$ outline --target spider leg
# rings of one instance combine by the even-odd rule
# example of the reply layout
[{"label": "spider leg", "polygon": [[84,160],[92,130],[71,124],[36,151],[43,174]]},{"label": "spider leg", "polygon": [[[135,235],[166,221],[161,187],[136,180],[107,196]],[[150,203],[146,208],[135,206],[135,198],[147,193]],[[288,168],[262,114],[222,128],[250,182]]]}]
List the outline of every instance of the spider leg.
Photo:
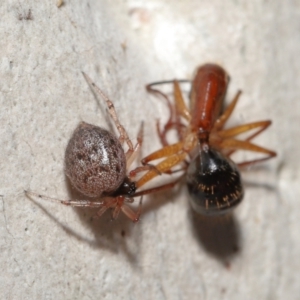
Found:
[{"label": "spider leg", "polygon": [[[161,82],[157,82],[155,83],[149,84],[146,86],[146,90],[150,93],[163,98],[166,102],[169,112],[169,118],[165,124],[163,128],[165,129],[161,130],[160,127],[160,122],[158,119],[156,122],[156,128],[160,141],[163,146],[165,146],[169,144],[166,139],[166,134],[168,130],[167,128],[169,128],[169,124],[173,123],[175,113],[175,109],[170,100],[168,96],[164,93],[157,89],[154,89],[153,86],[156,85],[161,84]],[[166,82],[169,83],[171,82]]]},{"label": "spider leg", "polygon": [[137,142],[133,150],[129,149],[128,150],[126,153],[126,159],[127,171],[131,165],[136,158],[140,152],[141,147],[143,142],[144,122],[141,122],[141,125],[138,134],[137,138]]},{"label": "spider leg", "polygon": [[121,124],[119,120],[113,103],[102,91],[92,80],[86,73],[82,72],[82,73],[89,85],[93,87],[96,92],[101,96],[101,98],[105,100],[109,113],[114,122],[117,129],[120,135],[119,139],[121,144],[123,145],[125,140],[130,150],[131,149],[133,152],[133,145],[125,129]]},{"label": "spider leg", "polygon": [[120,208],[125,215],[132,221],[135,223],[138,222],[141,214],[142,206],[142,196],[139,203],[139,205],[138,210],[135,212],[128,206],[124,204],[120,207]]},{"label": "spider leg", "polygon": [[221,116],[217,119],[213,127],[213,130],[217,130],[217,131],[221,130],[224,126],[227,120],[228,120],[232,113],[237,103],[242,92],[240,91],[238,91],[236,95],[232,101]]},{"label": "spider leg", "polygon": [[178,153],[183,147],[183,142],[177,142],[179,143],[174,143],[176,144],[166,146],[154,152],[142,159],[142,164],[146,164],[150,162],[151,161],[172,155]]},{"label": "spider leg", "polygon": [[148,164],[143,166],[138,167],[133,170],[129,172],[129,176],[127,176],[131,179],[135,177],[136,177],[137,174],[141,172],[152,170],[156,172],[157,172],[158,176],[159,175],[163,174],[157,169],[155,165]]},{"label": "spider leg", "polygon": [[175,80],[173,81],[174,97],[176,110],[178,115],[184,118],[185,118],[189,123],[191,119],[191,115],[189,110],[184,101],[183,95],[179,85],[179,81]]},{"label": "spider leg", "polygon": [[172,167],[173,167],[185,160],[188,154],[182,151],[180,152],[172,155],[168,157],[164,160],[156,165],[155,166],[156,170],[151,170],[149,171],[139,179],[136,183],[136,188],[139,188],[149,181],[157,176],[158,176],[158,174],[157,170],[162,173],[166,173],[170,171]]},{"label": "spider leg", "polygon": [[267,121],[262,121],[254,122],[237,126],[232,128],[219,131],[218,134],[222,139],[225,139],[233,137],[246,132],[254,129],[259,128],[259,130],[249,137],[247,140],[251,140],[252,139],[259,134],[265,130],[270,126],[272,122],[269,120],[265,120]]},{"label": "spider leg", "polygon": [[[250,142],[252,139],[265,130],[271,125],[271,121],[267,120],[265,121],[261,121],[245,124],[228,129],[220,131],[211,135],[211,145],[216,148],[221,150],[228,157],[238,150],[247,150],[257,152],[264,153],[268,155],[267,157],[244,162],[237,165],[241,166],[248,165],[266,160],[277,155],[275,152],[262,147],[260,147]],[[251,135],[243,141],[231,138],[241,134],[254,129],[258,129]]]},{"label": "spider leg", "polygon": [[63,204],[64,205],[75,207],[81,207],[92,208],[102,207],[107,198],[102,198],[101,201],[97,201],[81,200],[62,200],[55,198],[50,197],[39,194],[31,191],[25,190],[25,194],[30,197],[32,196],[49,201],[50,201]]},{"label": "spider leg", "polygon": [[262,153],[267,154],[267,157],[252,160],[243,162],[241,163],[237,163],[238,167],[242,167],[267,160],[277,155],[276,152],[270,150],[259,146],[252,143],[248,141],[241,141],[234,139],[226,139],[221,143],[221,147],[227,149],[233,149],[233,151],[240,150],[245,150]]},{"label": "spider leg", "polygon": [[162,191],[168,189],[169,189],[175,186],[184,176],[184,175],[177,178],[173,181],[166,184],[161,185],[153,188],[151,188],[144,190],[138,192],[133,195],[133,197],[135,197],[149,194]]},{"label": "spider leg", "polygon": [[[165,81],[157,82],[147,85],[146,88],[148,92],[158,95],[165,99],[170,112],[170,115],[168,120],[165,124],[162,131],[160,128],[159,120],[157,120],[156,125],[157,132],[160,139],[162,145],[165,146],[169,145],[166,138],[167,132],[174,128],[176,129],[178,136],[179,140],[182,140],[183,136],[183,130],[186,126],[183,125],[180,121],[181,116],[188,120],[191,118],[189,111],[183,99],[182,93],[178,82],[190,82],[187,80],[171,80],[169,81]],[[173,94],[175,102],[175,105],[171,104],[169,97],[164,93],[158,90],[153,88],[154,85],[167,84],[173,83]]]}]

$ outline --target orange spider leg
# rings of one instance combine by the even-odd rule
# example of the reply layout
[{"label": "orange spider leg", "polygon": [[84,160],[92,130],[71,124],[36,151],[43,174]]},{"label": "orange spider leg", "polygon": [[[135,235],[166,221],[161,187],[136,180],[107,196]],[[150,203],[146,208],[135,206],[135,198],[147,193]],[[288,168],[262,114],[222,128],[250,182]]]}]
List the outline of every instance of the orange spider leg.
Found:
[{"label": "orange spider leg", "polygon": [[144,164],[144,165],[150,162],[151,161],[165,157],[170,156],[179,152],[183,147],[184,143],[183,142],[179,142],[174,144],[166,146],[154,152],[142,159],[142,164]]},{"label": "orange spider leg", "polygon": [[[188,154],[186,152],[182,152],[180,153],[174,154],[168,157],[164,160],[156,165],[155,164],[155,168],[160,172],[163,173],[167,172],[171,170],[171,168],[185,160]],[[137,189],[155,177],[158,176],[158,172],[155,170],[150,170],[136,182],[136,187]]]},{"label": "orange spider leg", "polygon": [[240,91],[238,91],[236,95],[232,101],[221,116],[217,119],[214,125],[212,130],[216,130],[217,131],[221,130],[224,126],[227,120],[228,120],[232,113],[237,103],[242,92]]},{"label": "orange spider leg", "polygon": [[148,194],[154,193],[157,192],[174,187],[184,176],[180,176],[180,177],[169,183],[156,187],[152,188],[142,191],[135,193],[134,197],[135,196],[142,196]]},{"label": "orange spider leg", "polygon": [[166,136],[167,132],[174,128],[176,129],[179,139],[180,140],[182,140],[182,130],[186,129],[187,126],[186,125],[179,122],[172,122],[165,124],[164,128],[161,132],[160,127],[160,123],[158,119],[156,122],[156,127],[157,133],[159,137],[161,143],[163,147],[168,146],[171,144],[166,140]]},{"label": "orange spider leg", "polygon": [[[237,164],[240,167],[259,162],[264,161],[273,157],[277,155],[275,152],[248,142],[268,128],[271,124],[270,120],[256,122],[245,124],[228,129],[222,130],[226,122],[231,115],[238,101],[242,91],[238,91],[236,95],[230,104],[226,109],[224,113],[219,117],[214,126],[212,130],[211,137],[212,144],[217,148],[221,146],[221,148],[234,148],[235,149],[230,151],[225,155],[230,156],[236,151],[241,149],[246,150],[264,153],[268,154],[268,156],[264,158],[252,160]],[[243,141],[239,141],[234,139],[228,139],[230,138],[254,129],[258,128],[259,129]],[[220,138],[225,140],[223,141],[217,140]],[[214,141],[214,136],[216,137],[216,141]],[[218,131],[216,135],[214,133]],[[236,146],[232,146],[233,143]],[[231,146],[229,147],[229,143]]]},{"label": "orange spider leg", "polygon": [[169,118],[165,125],[163,130],[160,129],[160,122],[158,119],[156,122],[156,127],[159,138],[162,145],[165,146],[169,145],[169,144],[166,139],[166,133],[169,129],[169,127],[173,127],[172,122],[173,124],[174,116],[174,107],[171,102],[168,96],[164,93],[159,90],[153,88],[154,85],[156,85],[173,82],[171,81],[169,82],[157,82],[150,84],[146,85],[146,89],[149,93],[160,96],[166,101],[169,111]]},{"label": "orange spider leg", "polygon": [[[127,202],[133,202],[133,198],[122,199],[115,209],[112,216],[113,219],[116,219],[120,211],[120,210],[130,219],[134,222],[138,222],[141,214],[142,208],[142,196],[139,205],[138,210],[135,212],[128,206],[124,204],[124,201],[127,200]],[[182,176],[172,182],[153,188],[138,192],[133,195],[133,197],[136,197],[145,195],[150,194],[164,190],[169,189],[175,186],[182,178]],[[101,213],[102,214],[105,210]]]},{"label": "orange spider leg", "polygon": [[249,141],[256,137],[258,135],[269,127],[272,123],[272,121],[271,120],[268,120],[264,121],[260,121],[261,123],[265,122],[265,126],[262,125],[262,128],[248,137],[247,139],[246,137],[246,141]]},{"label": "orange spider leg", "polygon": [[174,93],[175,105],[177,113],[188,121],[192,120],[191,119],[191,115],[188,108],[185,103],[183,98],[181,88],[180,90],[179,82],[176,80],[174,80]]},{"label": "orange spider leg", "polygon": [[241,125],[228,129],[222,130],[218,132],[218,136],[222,138],[222,139],[226,139],[232,137],[233,137],[251,130],[256,128],[260,128],[255,134],[251,135],[250,139],[248,140],[252,139],[260,133],[266,129],[271,125],[271,121],[269,120],[265,120],[267,121],[261,121],[245,124]]},{"label": "orange spider leg", "polygon": [[[212,134],[212,142],[211,144],[218,148],[218,143],[220,143],[218,140],[219,138],[223,139],[227,139],[254,129],[259,128],[259,129],[247,138],[246,137],[245,142],[248,141],[248,142],[265,130],[270,126],[272,122],[268,120],[264,121],[260,121],[242,125],[229,129],[220,131],[217,133],[217,141],[215,142]],[[226,155],[229,156],[233,154],[236,150],[231,150],[233,151],[229,151]],[[272,155],[270,158],[273,157]]]},{"label": "orange spider leg", "polygon": [[[170,116],[168,120],[164,126],[163,130],[160,129],[160,123],[157,119],[156,126],[157,132],[160,139],[162,145],[165,146],[169,145],[166,139],[166,135],[168,131],[174,128],[176,129],[179,139],[182,140],[183,136],[183,130],[186,126],[180,122],[180,115],[189,121],[191,117],[188,109],[184,101],[181,90],[179,86],[179,82],[190,82],[186,80],[172,80],[170,81],[165,81],[157,82],[147,85],[146,88],[148,92],[162,96],[166,101],[170,112]],[[175,107],[171,102],[168,96],[164,93],[158,90],[152,88],[152,86],[162,84],[167,84],[169,83],[173,83],[173,91],[175,102]]]},{"label": "orange spider leg", "polygon": [[145,171],[153,170],[153,171],[157,172],[157,175],[161,175],[162,174],[156,167],[156,166],[150,164],[146,164],[148,165],[136,167],[134,170],[130,171],[128,177],[130,178],[128,179],[132,179],[139,173]]},{"label": "orange spider leg", "polygon": [[245,150],[262,153],[266,154],[269,156],[263,158],[247,161],[240,163],[236,164],[240,167],[264,161],[276,156],[276,152],[270,150],[259,146],[252,143],[248,141],[241,141],[234,139],[226,139],[220,143],[220,147],[226,149],[241,150]]},{"label": "orange spider leg", "polygon": [[185,132],[186,126],[181,126],[183,125],[180,121],[180,117],[182,117],[188,121],[189,123],[191,119],[191,115],[188,108],[185,103],[184,100],[181,89],[180,90],[179,82],[175,79],[173,85],[174,93],[175,107],[176,127],[177,132],[179,140],[183,140]]},{"label": "orange spider leg", "polygon": [[[187,106],[185,104],[181,89],[180,90],[179,81],[174,79],[173,84],[173,94],[175,102],[175,106],[174,108],[172,107],[173,114],[172,115],[174,120],[169,119],[167,123],[165,124],[163,132],[162,133],[159,129],[159,122],[157,122],[157,129],[159,137],[163,140],[163,146],[169,145],[169,144],[166,140],[166,136],[167,132],[173,128],[175,128],[177,132],[179,140],[182,140],[184,135],[184,130],[186,127],[186,125],[182,124],[180,120],[180,116],[189,121],[191,120],[191,116]],[[169,102],[170,104],[170,99]]]}]

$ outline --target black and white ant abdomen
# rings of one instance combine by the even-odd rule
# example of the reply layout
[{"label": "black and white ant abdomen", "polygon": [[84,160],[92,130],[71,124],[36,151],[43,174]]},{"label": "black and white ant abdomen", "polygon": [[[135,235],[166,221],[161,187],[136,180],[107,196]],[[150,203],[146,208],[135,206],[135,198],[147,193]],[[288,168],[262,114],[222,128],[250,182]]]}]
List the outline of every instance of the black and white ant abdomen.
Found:
[{"label": "black and white ant abdomen", "polygon": [[190,201],[193,208],[196,212],[206,215],[216,215],[226,213],[241,202],[244,194],[240,174],[236,165],[227,157],[226,157],[221,153],[208,147],[209,148],[201,149],[195,158],[191,162],[187,171],[187,184],[190,195]]}]

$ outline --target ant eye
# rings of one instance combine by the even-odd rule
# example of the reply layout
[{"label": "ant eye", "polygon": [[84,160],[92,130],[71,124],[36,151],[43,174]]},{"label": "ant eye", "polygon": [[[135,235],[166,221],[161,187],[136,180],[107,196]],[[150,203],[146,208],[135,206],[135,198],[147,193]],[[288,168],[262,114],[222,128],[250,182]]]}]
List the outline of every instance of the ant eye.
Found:
[{"label": "ant eye", "polygon": [[212,149],[201,149],[199,153],[191,162],[187,170],[187,184],[190,195],[191,204],[194,210],[201,214],[214,215],[226,213],[238,204],[243,199],[243,188],[239,172],[235,164],[228,158],[227,158],[222,154]]}]

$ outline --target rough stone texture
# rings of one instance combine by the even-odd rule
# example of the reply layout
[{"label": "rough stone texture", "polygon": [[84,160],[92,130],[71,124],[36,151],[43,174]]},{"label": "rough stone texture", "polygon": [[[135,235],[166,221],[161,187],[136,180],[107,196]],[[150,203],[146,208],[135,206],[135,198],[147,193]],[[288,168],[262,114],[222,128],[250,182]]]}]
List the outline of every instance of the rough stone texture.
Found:
[{"label": "rough stone texture", "polygon": [[[155,0],[143,1],[65,0],[64,6],[57,8],[55,0],[33,1],[8,0],[0,3],[0,56],[1,60],[0,101],[1,178],[0,189],[0,238],[1,258],[0,293],[2,299],[244,299],[296,299],[300,293],[299,269],[300,237],[299,231],[300,209],[299,177],[300,77],[300,1],[249,1],[195,0],[177,1]],[[74,196],[66,181],[63,170],[64,151],[70,136],[80,121],[108,128],[105,117],[80,71],[86,72],[113,100],[122,122],[131,137],[135,139],[142,118],[146,121],[144,155],[159,147],[155,131],[155,118],[166,118],[166,110],[162,102],[149,96],[144,89],[145,83],[175,78],[191,78],[194,69],[205,61],[222,64],[231,76],[228,100],[239,88],[244,91],[232,120],[233,124],[271,118],[275,123],[256,142],[278,151],[278,158],[242,172],[245,183],[245,198],[232,217],[225,220],[214,221],[197,218],[190,210],[185,187],[144,199],[143,214],[140,223],[133,225],[124,216],[112,223],[108,213],[98,221],[90,222],[93,211],[76,209],[40,200],[31,201],[23,195],[23,189],[30,189],[47,195],[64,199]]]}]

